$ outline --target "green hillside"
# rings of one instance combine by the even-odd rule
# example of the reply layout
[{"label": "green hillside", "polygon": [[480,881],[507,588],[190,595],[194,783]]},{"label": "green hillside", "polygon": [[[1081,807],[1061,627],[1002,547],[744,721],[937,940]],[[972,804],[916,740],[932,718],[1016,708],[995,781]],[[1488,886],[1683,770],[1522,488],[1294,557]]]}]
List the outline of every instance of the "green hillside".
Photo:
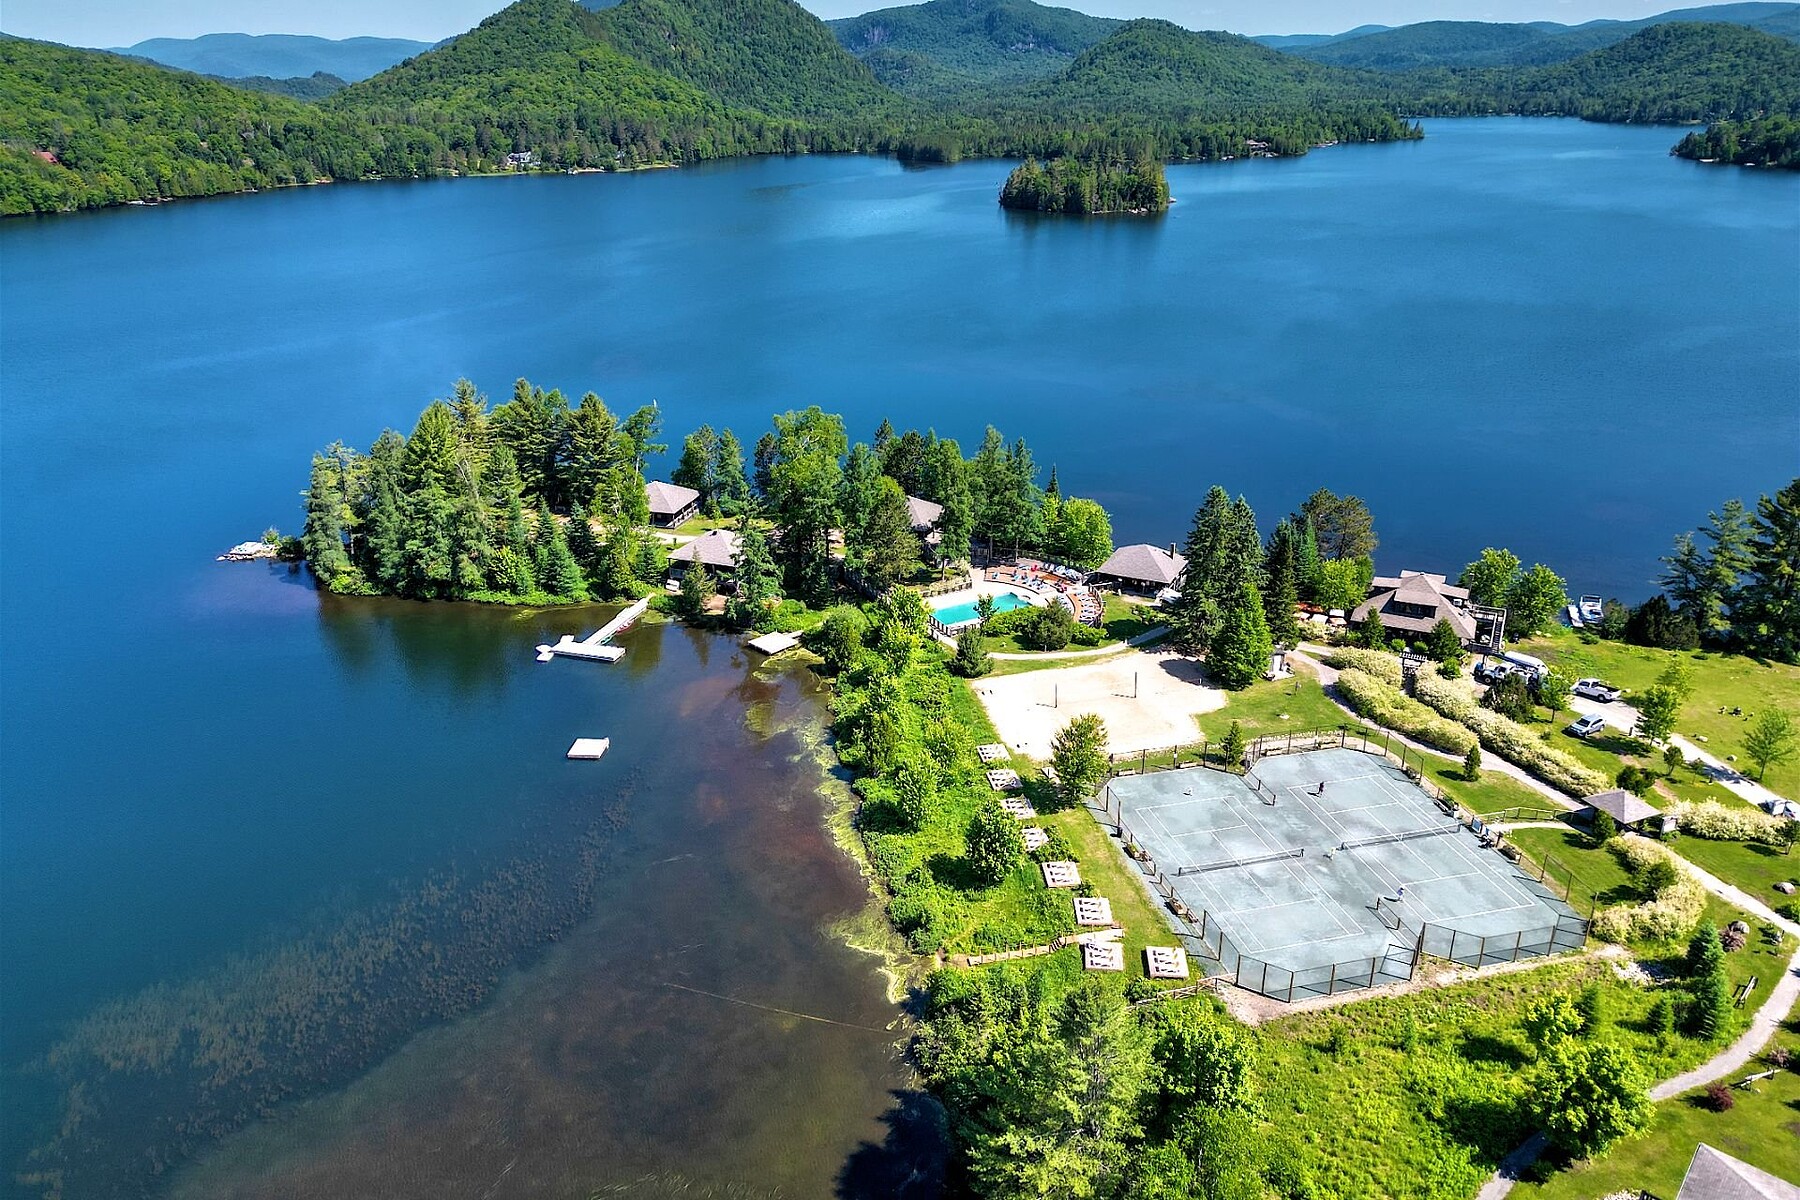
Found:
[{"label": "green hillside", "polygon": [[883,82],[906,91],[923,92],[929,87],[1007,84],[1058,74],[1077,56],[1118,28],[1124,22],[1021,0],[930,0],[923,4],[881,10],[828,22],[839,43],[869,64]]},{"label": "green hillside", "polygon": [[0,40],[0,213],[13,214],[115,204],[156,197],[214,195],[330,176],[351,179],[375,169],[362,141],[323,116],[315,107],[109,54],[6,37]]},{"label": "green hillside", "polygon": [[1277,52],[1240,36],[1216,32],[1193,32],[1162,20],[1134,20],[1076,58],[1064,75],[1032,90],[1031,95],[1059,111],[1229,114],[1257,110],[1287,110],[1367,98],[1358,76]]},{"label": "green hillside", "polygon": [[[1405,71],[1434,66],[1496,66],[1545,61],[1578,55],[1591,47],[1567,42],[1566,37],[1532,25],[1460,21],[1434,21],[1291,50],[1294,55],[1315,62],[1351,68],[1391,71]],[[1628,35],[1620,31],[1618,40]]]},{"label": "green hillside", "polygon": [[1800,43],[1733,24],[1677,24],[1651,26],[1616,45],[1524,75],[1514,90],[1500,89],[1514,111],[1570,113],[1594,119],[1636,121],[1680,121],[1754,117],[1768,113],[1800,114]]},{"label": "green hillside", "polygon": [[791,0],[628,0],[592,16],[595,32],[634,60],[684,81],[726,103],[778,116],[834,120],[848,119],[886,108],[895,99],[866,66],[843,49],[823,22]]},{"label": "green hillside", "polygon": [[309,101],[321,100],[345,88],[348,81],[326,73],[319,72],[309,76],[276,78],[264,76],[225,77],[208,76],[235,87]]}]

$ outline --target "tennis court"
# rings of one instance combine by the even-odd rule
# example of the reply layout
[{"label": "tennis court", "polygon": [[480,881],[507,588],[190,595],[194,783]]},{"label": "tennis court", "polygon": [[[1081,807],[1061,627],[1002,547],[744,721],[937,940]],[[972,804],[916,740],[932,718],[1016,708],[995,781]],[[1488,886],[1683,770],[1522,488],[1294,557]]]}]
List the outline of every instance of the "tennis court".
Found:
[{"label": "tennis court", "polygon": [[1166,771],[1113,780],[1105,796],[1108,812],[1152,861],[1146,871],[1196,914],[1190,934],[1244,986],[1276,996],[1339,991],[1410,976],[1417,950],[1478,965],[1580,946],[1585,932],[1573,910],[1447,815],[1387,759],[1345,748],[1263,758],[1245,777],[1201,769]]}]

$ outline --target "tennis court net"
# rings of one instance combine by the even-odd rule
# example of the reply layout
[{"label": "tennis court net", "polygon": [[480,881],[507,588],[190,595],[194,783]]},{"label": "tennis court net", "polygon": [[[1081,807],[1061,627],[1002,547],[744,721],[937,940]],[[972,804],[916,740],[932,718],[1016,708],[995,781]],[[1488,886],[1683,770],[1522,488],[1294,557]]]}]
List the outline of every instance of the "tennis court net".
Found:
[{"label": "tennis court net", "polygon": [[1284,860],[1304,856],[1306,850],[1302,847],[1268,854],[1227,860],[1206,864],[1181,866],[1176,869],[1176,876],[1183,876],[1199,874]]},{"label": "tennis court net", "polygon": [[1463,827],[1459,824],[1394,833],[1344,842],[1343,849],[1349,849],[1429,838],[1457,832]]}]

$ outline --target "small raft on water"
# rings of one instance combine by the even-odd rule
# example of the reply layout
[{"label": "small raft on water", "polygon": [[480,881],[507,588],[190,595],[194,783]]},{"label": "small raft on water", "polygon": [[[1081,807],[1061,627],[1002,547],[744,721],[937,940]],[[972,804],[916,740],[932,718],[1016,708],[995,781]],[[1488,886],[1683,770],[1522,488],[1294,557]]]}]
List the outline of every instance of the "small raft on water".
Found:
[{"label": "small raft on water", "polygon": [[592,761],[601,759],[610,747],[610,738],[578,738],[573,742],[566,755],[567,759]]}]

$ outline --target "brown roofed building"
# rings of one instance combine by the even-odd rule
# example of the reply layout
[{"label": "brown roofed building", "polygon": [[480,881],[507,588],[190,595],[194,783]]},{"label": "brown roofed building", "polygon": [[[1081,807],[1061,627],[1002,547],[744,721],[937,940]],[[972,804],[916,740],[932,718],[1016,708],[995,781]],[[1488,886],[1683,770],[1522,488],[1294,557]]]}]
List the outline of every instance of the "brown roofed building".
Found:
[{"label": "brown roofed building", "polygon": [[699,511],[700,493],[694,489],[661,481],[654,481],[645,484],[645,495],[652,523],[660,527],[674,527],[683,524]]},{"label": "brown roofed building", "polygon": [[906,501],[912,531],[919,536],[927,549],[934,551],[941,541],[939,526],[943,512],[943,506],[908,494]]},{"label": "brown roofed building", "polygon": [[1358,623],[1365,622],[1371,613],[1377,614],[1382,626],[1393,635],[1413,642],[1430,633],[1441,619],[1447,621],[1465,644],[1477,636],[1477,622],[1468,609],[1469,593],[1466,589],[1450,585],[1444,575],[1403,571],[1398,578],[1377,578],[1372,581],[1370,597],[1355,609],[1351,619]]},{"label": "brown roofed building", "polygon": [[1186,559],[1174,551],[1173,545],[1167,549],[1149,544],[1135,544],[1117,548],[1105,562],[1090,575],[1089,582],[1099,586],[1109,586],[1128,591],[1154,593],[1175,584],[1186,565]]}]

